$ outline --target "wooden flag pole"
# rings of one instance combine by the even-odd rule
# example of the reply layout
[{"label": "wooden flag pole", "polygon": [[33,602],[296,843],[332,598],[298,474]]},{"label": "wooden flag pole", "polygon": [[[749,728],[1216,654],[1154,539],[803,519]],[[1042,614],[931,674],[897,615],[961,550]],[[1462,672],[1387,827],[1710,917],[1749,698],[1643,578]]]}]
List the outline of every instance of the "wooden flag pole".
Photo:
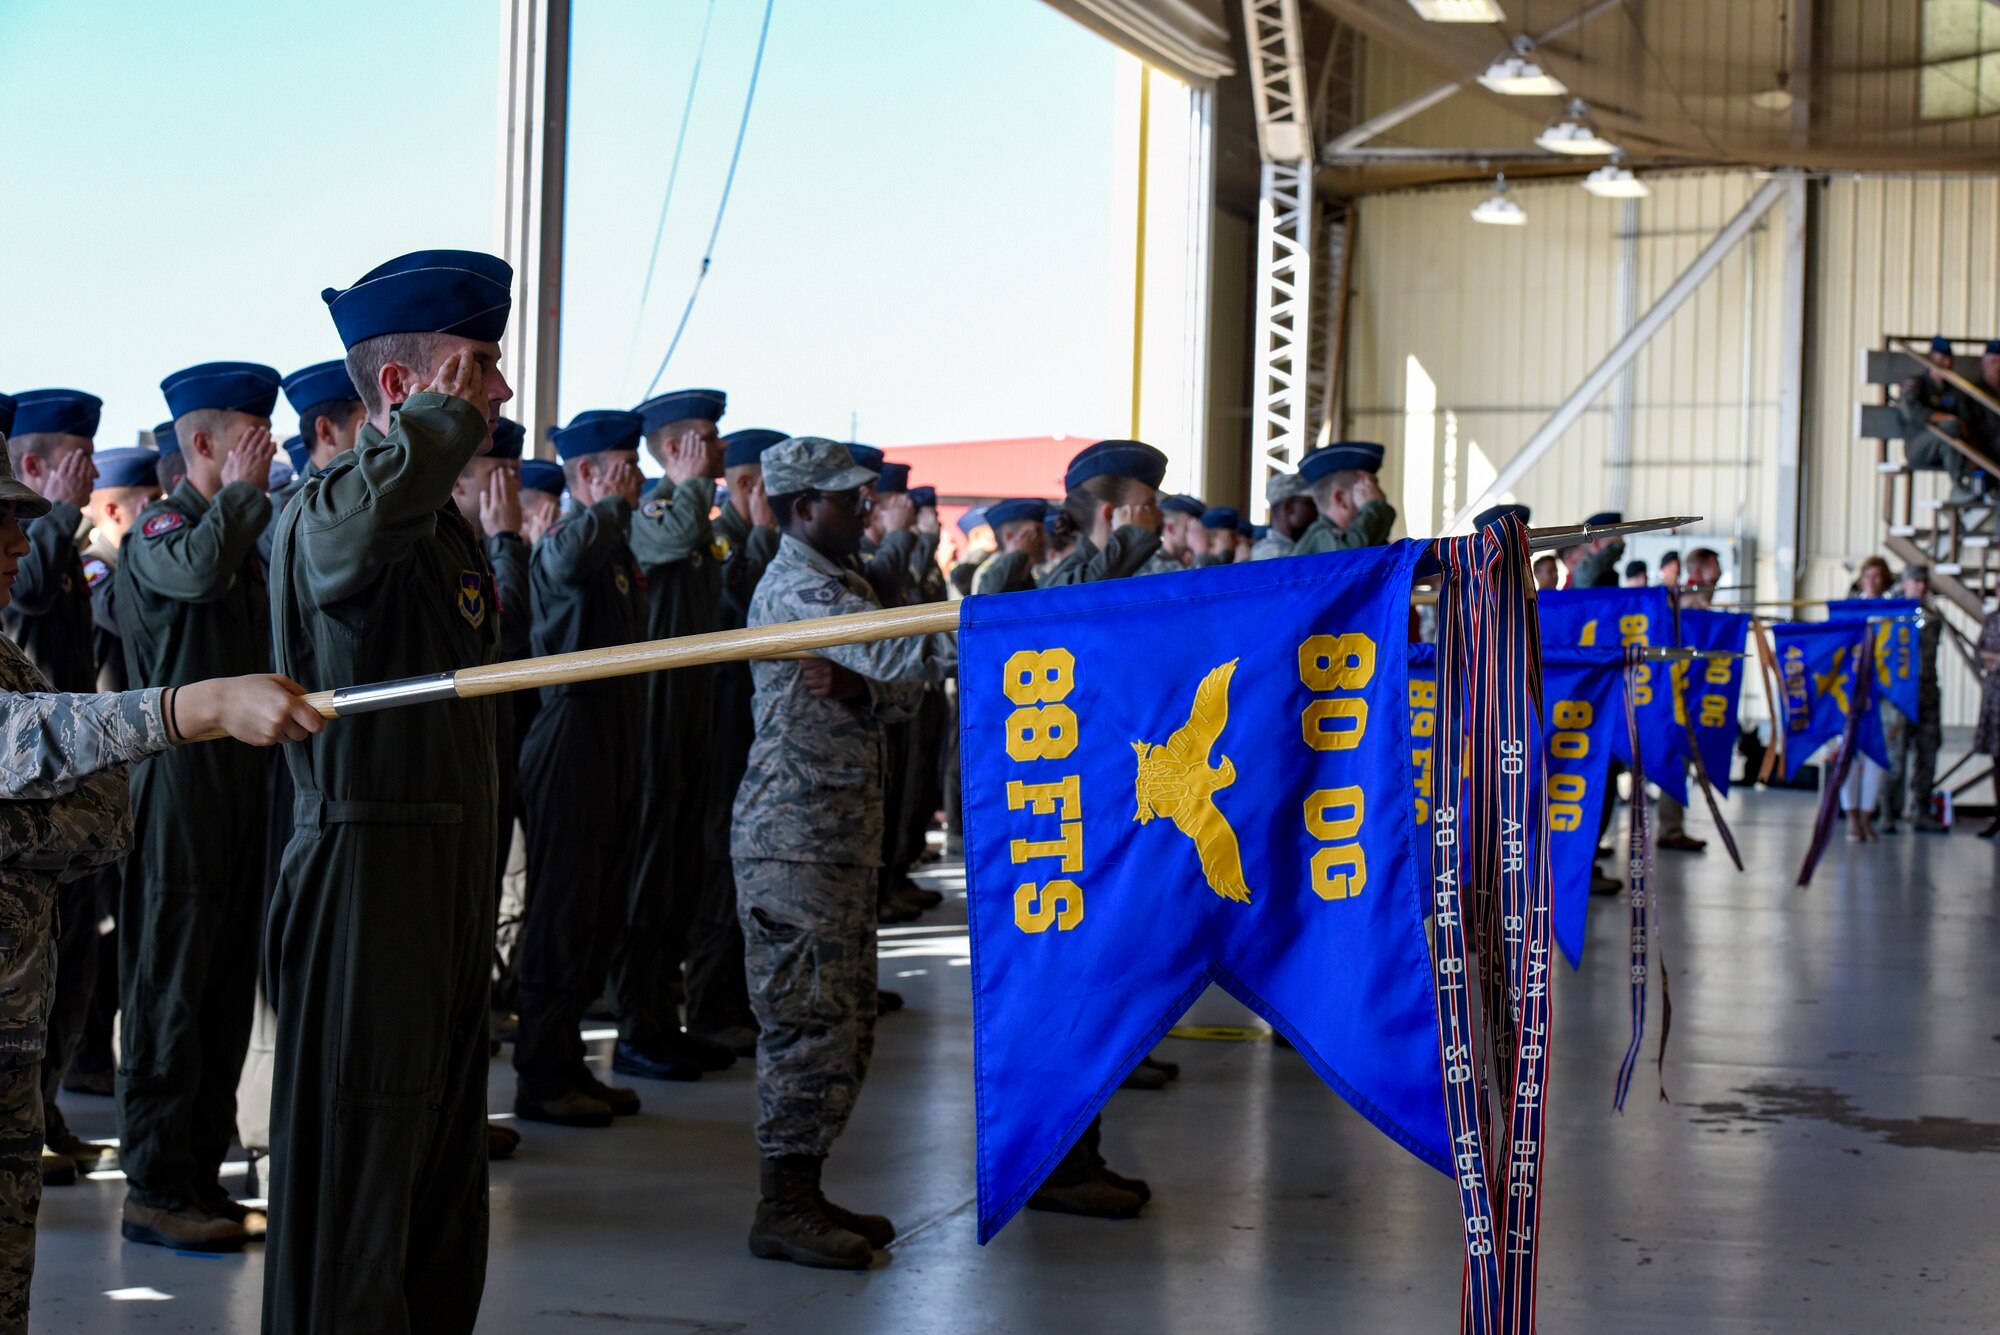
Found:
[{"label": "wooden flag pole", "polygon": [[[413,678],[307,693],[306,702],[328,719],[407,705],[476,697],[733,661],[778,659],[810,655],[825,648],[957,630],[961,603],[933,603],[760,627],[746,628],[512,661]],[[1603,526],[1580,525],[1528,531],[1532,549],[1563,546],[1595,538],[1681,526],[1696,520],[1680,517]],[[217,732],[193,740],[210,740],[226,735]]]}]

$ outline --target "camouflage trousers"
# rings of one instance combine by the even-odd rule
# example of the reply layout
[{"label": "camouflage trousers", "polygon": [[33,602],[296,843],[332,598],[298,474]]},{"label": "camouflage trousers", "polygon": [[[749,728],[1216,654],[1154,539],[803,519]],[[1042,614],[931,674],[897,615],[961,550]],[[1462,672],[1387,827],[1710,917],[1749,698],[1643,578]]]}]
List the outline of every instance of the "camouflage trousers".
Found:
[{"label": "camouflage trousers", "polygon": [[1889,708],[1883,711],[1890,764],[1883,799],[1883,810],[1888,820],[1904,819],[1906,798],[1909,802],[1908,815],[1912,818],[1929,815],[1941,742],[1941,730],[1936,705],[1920,711],[1920,720],[1913,722],[1898,714],[1892,722]]},{"label": "camouflage trousers", "polygon": [[35,1259],[35,1230],[41,1195],[40,1157],[43,1144],[42,1099],[39,1061],[30,1060],[23,1064],[0,1067],[0,1335],[24,1335],[28,1328],[29,1297]]},{"label": "camouflage trousers", "polygon": [[792,1154],[824,1156],[849,1119],[871,1057],[876,1016],[877,948],[875,924],[877,868],[861,866],[739,858],[734,862],[738,912],[743,931],[749,995],[759,1028],[757,1141],[766,1158]]}]

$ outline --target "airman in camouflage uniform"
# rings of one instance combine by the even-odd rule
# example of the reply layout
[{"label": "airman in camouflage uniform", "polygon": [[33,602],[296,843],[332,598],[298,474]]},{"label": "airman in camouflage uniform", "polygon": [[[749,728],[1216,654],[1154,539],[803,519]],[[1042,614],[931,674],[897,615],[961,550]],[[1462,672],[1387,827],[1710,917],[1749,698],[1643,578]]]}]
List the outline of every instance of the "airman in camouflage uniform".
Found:
[{"label": "airman in camouflage uniform", "polygon": [[1310,493],[1310,485],[1300,473],[1274,473],[1266,482],[1265,493],[1270,515],[1270,529],[1252,545],[1252,561],[1281,558],[1292,554],[1296,541],[1317,517],[1317,510]]},{"label": "airman in camouflage uniform", "polygon": [[1296,539],[1291,555],[1304,555],[1385,545],[1397,516],[1394,508],[1381,493],[1377,475],[1385,454],[1383,445],[1345,440],[1308,451],[1298,471],[1310,490],[1319,514]]},{"label": "airman in camouflage uniform", "polygon": [[[869,1061],[876,1008],[875,890],[884,837],[885,726],[911,716],[926,681],[941,680],[956,664],[951,639],[935,635],[829,648],[818,658],[753,663],[755,738],[735,803],[731,842],[750,993],[758,1020],[759,1147],[763,1157],[762,1198],[749,1239],[753,1254],[818,1266],[861,1269],[895,1233],[888,1219],[845,1212],[826,1201],[818,1186],[825,1155],[849,1118]],[[874,610],[878,604],[867,581],[842,563],[858,546],[866,510],[861,489],[875,477],[836,442],[808,436],[773,446],[763,457],[765,485],[784,536],[749,605],[748,626],[764,626]]]}]

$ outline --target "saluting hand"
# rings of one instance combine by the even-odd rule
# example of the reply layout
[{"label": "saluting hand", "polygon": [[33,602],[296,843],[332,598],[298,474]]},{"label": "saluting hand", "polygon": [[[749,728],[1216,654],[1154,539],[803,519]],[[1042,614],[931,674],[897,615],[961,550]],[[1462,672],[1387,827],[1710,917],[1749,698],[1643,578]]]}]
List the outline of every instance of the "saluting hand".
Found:
[{"label": "saluting hand", "polygon": [[172,690],[166,708],[179,742],[191,741],[219,731],[247,744],[259,746],[301,740],[322,730],[326,720],[306,701],[304,687],[280,673],[205,680]]},{"label": "saluting hand", "polygon": [[425,392],[439,393],[464,400],[484,415],[488,415],[489,407],[484,381],[484,368],[475,355],[469,351],[462,349],[449,355],[430,381],[424,388]]},{"label": "saluting hand", "polygon": [[1131,526],[1157,533],[1160,529],[1162,521],[1161,511],[1154,502],[1147,502],[1139,504],[1114,507],[1112,518],[1113,531],[1120,527]]},{"label": "saluting hand", "polygon": [[741,484],[750,520],[754,527],[777,528],[777,521],[760,473],[755,479],[747,479]]},{"label": "saluting hand", "polygon": [[550,527],[556,511],[538,508],[523,512],[519,532],[524,542],[531,547],[538,543]]},{"label": "saluting hand", "polygon": [[707,474],[709,453],[708,446],[699,432],[685,432],[670,445],[661,463],[666,476],[676,486],[690,479]]},{"label": "saluting hand", "polygon": [[1383,496],[1377,475],[1365,471],[1350,489],[1350,500],[1358,508],[1374,500],[1382,500]]},{"label": "saluting hand", "polygon": [[485,488],[478,498],[479,512],[482,529],[487,535],[503,533],[522,533],[522,513],[519,502],[519,484],[517,475],[511,468],[497,467],[490,474]]},{"label": "saluting hand", "polygon": [[231,449],[223,462],[220,477],[224,485],[239,481],[247,481],[261,491],[268,489],[271,464],[275,455],[275,444],[269,428],[259,426],[248,430]]},{"label": "saluting hand", "polygon": [[935,508],[917,511],[916,526],[919,533],[926,535],[937,535],[941,533],[941,521]]},{"label": "saluting hand", "polygon": [[802,675],[804,684],[811,695],[817,699],[848,700],[861,695],[865,689],[865,679],[858,674],[831,660],[810,656],[802,661]]},{"label": "saluting hand", "polygon": [[622,496],[630,504],[636,506],[640,496],[644,479],[634,462],[621,457],[606,465],[599,476],[600,499],[607,499],[612,496]]},{"label": "saluting hand", "polygon": [[88,503],[97,472],[92,457],[81,449],[73,449],[52,469],[43,493],[49,501],[67,503],[81,508]]},{"label": "saluting hand", "polygon": [[907,493],[891,493],[877,496],[875,512],[884,533],[901,531],[911,527],[915,519],[915,509]]}]

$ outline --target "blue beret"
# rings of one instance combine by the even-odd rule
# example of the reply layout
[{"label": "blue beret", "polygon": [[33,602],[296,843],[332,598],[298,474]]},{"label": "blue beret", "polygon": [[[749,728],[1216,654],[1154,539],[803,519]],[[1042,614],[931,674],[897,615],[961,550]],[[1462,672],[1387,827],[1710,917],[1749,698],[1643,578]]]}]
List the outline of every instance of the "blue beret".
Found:
[{"label": "blue beret", "polygon": [[865,468],[879,472],[885,460],[883,451],[873,446],[852,443],[848,443],[846,447],[851,459],[856,466]]},{"label": "blue beret", "polygon": [[295,475],[306,471],[310,462],[310,452],[300,436],[294,435],[285,440],[282,447],[284,453],[291,462]]},{"label": "blue beret", "polygon": [[177,419],[189,413],[204,410],[231,411],[268,419],[275,405],[281,381],[279,373],[273,368],[259,364],[238,362],[215,362],[196,365],[174,373],[160,383],[172,417]]},{"label": "blue beret", "polygon": [[673,422],[688,420],[718,421],[726,410],[727,398],[723,391],[712,389],[688,389],[668,392],[641,403],[635,410],[643,419],[643,432],[647,434]]},{"label": "blue beret", "polygon": [[494,255],[462,250],[428,250],[402,255],[371,270],[348,289],[324,288],[321,294],[346,349],[379,336],[402,333],[442,333],[484,342],[498,342],[504,334],[511,307],[512,266]]},{"label": "blue beret", "polygon": [[1590,516],[1584,521],[1585,525],[1592,527],[1615,525],[1623,522],[1622,512],[1599,512]]},{"label": "blue beret", "polygon": [[1475,530],[1483,529],[1490,524],[1511,516],[1518,518],[1525,527],[1530,521],[1530,508],[1525,505],[1513,503],[1494,505],[1478,513],[1473,520]]},{"label": "blue beret", "polygon": [[1074,490],[1083,482],[1099,476],[1123,477],[1157,488],[1164,477],[1167,461],[1165,454],[1148,444],[1131,440],[1104,440],[1085,449],[1072,459],[1065,474],[1065,490]]},{"label": "blue beret", "polygon": [[638,450],[643,422],[640,413],[618,410],[591,410],[577,414],[566,427],[556,429],[550,434],[559,458],[564,460],[610,450]]},{"label": "blue beret", "polygon": [[1213,507],[1204,511],[1200,518],[1201,525],[1206,529],[1219,530],[1234,530],[1238,521],[1238,512],[1232,507]]},{"label": "blue beret", "polygon": [[15,397],[15,410],[12,435],[51,433],[93,437],[99,425],[102,403],[96,396],[70,389],[41,389],[21,393]]},{"label": "blue beret", "polygon": [[764,452],[782,440],[790,438],[789,433],[761,428],[744,428],[722,436],[725,446],[724,467],[735,467],[759,463]]},{"label": "blue beret", "polygon": [[10,395],[0,394],[0,435],[12,435],[16,403]]},{"label": "blue beret", "polygon": [[501,416],[497,421],[492,432],[493,442],[489,457],[505,460],[519,460],[522,456],[526,430],[518,422]]},{"label": "blue beret", "polygon": [[1051,507],[1042,498],[1020,498],[996,501],[984,509],[985,522],[997,529],[1005,524],[1027,520],[1041,522]]},{"label": "blue beret", "polygon": [[157,425],[154,429],[155,447],[161,459],[177,455],[181,452],[173,422],[169,420]]},{"label": "blue beret", "polygon": [[137,447],[121,447],[97,452],[93,457],[98,474],[92,489],[128,488],[157,485],[158,456],[155,451]]},{"label": "blue beret", "polygon": [[1309,483],[1315,483],[1331,474],[1344,471],[1378,472],[1384,458],[1385,448],[1380,444],[1358,441],[1339,441],[1310,451],[1304,456],[1298,471]]},{"label": "blue beret", "polygon": [[937,504],[937,497],[936,488],[932,486],[911,487],[908,493],[915,508],[934,508]]},{"label": "blue beret", "polygon": [[1936,335],[1930,340],[1929,349],[1932,354],[1952,354],[1953,348],[1951,341],[1943,335]]},{"label": "blue beret", "polygon": [[348,374],[344,360],[332,360],[311,365],[284,377],[281,383],[284,394],[295,411],[302,414],[310,408],[324,403],[345,400],[361,401],[361,397]]},{"label": "blue beret", "polygon": [[1182,494],[1173,494],[1160,501],[1160,507],[1163,511],[1177,513],[1199,519],[1208,508],[1199,498]]},{"label": "blue beret", "polygon": [[880,468],[876,488],[879,494],[907,493],[910,466],[902,463],[885,462]]},{"label": "blue beret", "polygon": [[956,521],[956,525],[962,533],[969,537],[976,529],[989,523],[990,506],[984,507],[973,507],[964,512]]},{"label": "blue beret", "polygon": [[566,483],[564,472],[558,464],[546,460],[525,459],[520,466],[519,479],[520,489],[545,492],[558,497],[563,493]]}]

